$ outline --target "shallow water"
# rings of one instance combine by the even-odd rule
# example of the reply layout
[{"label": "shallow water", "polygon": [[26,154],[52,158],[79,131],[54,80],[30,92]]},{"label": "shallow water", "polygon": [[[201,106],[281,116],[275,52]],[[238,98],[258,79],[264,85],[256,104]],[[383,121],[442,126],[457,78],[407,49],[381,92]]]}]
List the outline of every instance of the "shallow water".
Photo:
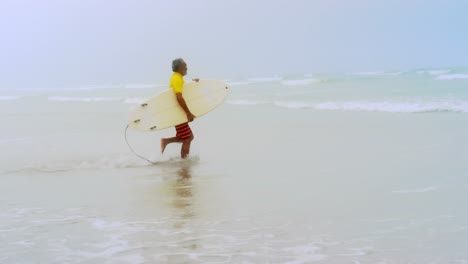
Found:
[{"label": "shallow water", "polygon": [[[124,141],[125,114],[134,103],[157,88],[48,91],[25,97],[17,91],[6,92],[0,104],[4,126],[0,134],[1,157],[0,178],[0,263],[355,263],[467,263],[468,217],[463,204],[468,185],[466,178],[468,146],[466,142],[468,114],[453,105],[464,106],[468,84],[466,80],[441,77],[451,73],[441,71],[436,74],[411,73],[354,75],[341,77],[306,76],[302,79],[294,78],[238,80],[224,105],[191,124],[195,134],[191,158],[185,161],[178,159],[180,146],[170,145],[162,157],[159,153],[159,137],[174,135],[171,129],[154,133],[128,132],[128,140],[138,153],[156,162],[153,166],[132,154]],[[98,98],[120,98],[115,100],[102,100]],[[323,108],[323,103],[337,107]],[[83,99],[68,100],[64,96]]]}]

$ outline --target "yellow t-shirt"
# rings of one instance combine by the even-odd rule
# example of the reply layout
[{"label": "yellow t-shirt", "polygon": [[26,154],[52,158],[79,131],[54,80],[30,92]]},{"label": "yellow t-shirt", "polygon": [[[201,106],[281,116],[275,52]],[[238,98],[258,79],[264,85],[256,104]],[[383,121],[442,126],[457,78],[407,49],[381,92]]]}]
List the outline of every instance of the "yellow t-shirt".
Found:
[{"label": "yellow t-shirt", "polygon": [[182,93],[183,91],[184,80],[182,75],[180,73],[174,72],[170,79],[170,83],[169,87],[173,89],[175,93]]}]

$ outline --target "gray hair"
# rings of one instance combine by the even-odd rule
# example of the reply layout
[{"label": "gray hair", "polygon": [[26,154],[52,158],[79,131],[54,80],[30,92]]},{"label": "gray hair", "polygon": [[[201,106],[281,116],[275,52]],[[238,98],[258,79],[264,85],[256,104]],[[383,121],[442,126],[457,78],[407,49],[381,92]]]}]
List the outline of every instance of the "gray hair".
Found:
[{"label": "gray hair", "polygon": [[173,72],[177,72],[179,69],[179,68],[184,61],[182,58],[176,58],[178,59],[174,59],[172,62],[172,68]]}]

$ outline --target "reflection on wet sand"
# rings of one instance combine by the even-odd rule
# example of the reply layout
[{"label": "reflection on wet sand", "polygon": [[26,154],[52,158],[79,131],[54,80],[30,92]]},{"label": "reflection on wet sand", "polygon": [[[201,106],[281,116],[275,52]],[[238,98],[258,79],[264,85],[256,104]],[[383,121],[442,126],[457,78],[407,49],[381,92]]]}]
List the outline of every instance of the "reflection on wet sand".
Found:
[{"label": "reflection on wet sand", "polygon": [[186,240],[194,230],[190,227],[190,223],[196,216],[194,200],[193,181],[192,183],[191,164],[187,163],[181,165],[177,172],[177,177],[173,186],[173,191],[175,195],[172,202],[173,210],[173,226],[181,237],[178,239],[185,241],[177,246],[187,249],[194,250],[198,248],[197,239],[190,239]]},{"label": "reflection on wet sand", "polygon": [[174,189],[175,196],[173,204],[175,211],[175,217],[177,221],[175,227],[182,228],[185,223],[188,220],[194,217],[195,213],[193,207],[193,189],[191,171],[190,165],[182,165],[180,169],[176,172],[178,176],[175,182]]}]

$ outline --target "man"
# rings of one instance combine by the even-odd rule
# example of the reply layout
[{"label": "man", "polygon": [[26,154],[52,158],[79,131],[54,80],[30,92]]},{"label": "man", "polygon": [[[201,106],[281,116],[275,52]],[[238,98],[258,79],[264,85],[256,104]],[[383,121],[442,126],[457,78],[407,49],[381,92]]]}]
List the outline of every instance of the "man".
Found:
[{"label": "man", "polygon": [[[172,88],[176,96],[177,100],[179,104],[186,113],[188,122],[179,125],[175,127],[176,131],[176,136],[171,138],[161,138],[161,153],[163,153],[167,145],[171,143],[182,143],[181,152],[181,158],[186,159],[190,151],[190,147],[191,143],[194,138],[193,134],[190,127],[188,123],[193,121],[195,117],[190,111],[182,95],[184,82],[183,76],[187,75],[187,65],[182,58],[178,58],[172,61],[172,66],[173,74],[170,79],[170,88]],[[199,81],[199,79],[194,79],[194,81]]]}]

